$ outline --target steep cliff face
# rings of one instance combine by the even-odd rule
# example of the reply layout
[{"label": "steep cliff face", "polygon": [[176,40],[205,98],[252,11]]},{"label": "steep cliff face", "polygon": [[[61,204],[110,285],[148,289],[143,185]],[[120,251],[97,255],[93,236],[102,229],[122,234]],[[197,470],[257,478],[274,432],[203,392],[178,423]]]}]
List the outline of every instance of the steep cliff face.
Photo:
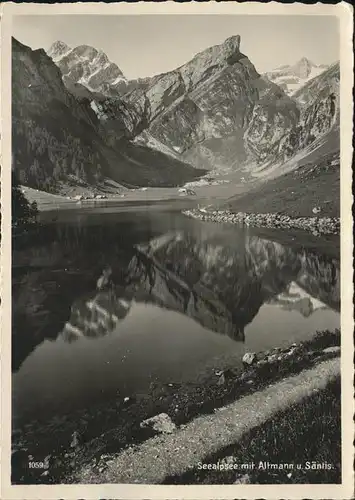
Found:
[{"label": "steep cliff face", "polygon": [[[134,103],[128,102],[121,99],[106,98],[102,96],[94,96],[92,93],[89,97],[91,109],[94,110],[100,122],[102,128],[110,139],[110,144],[114,145],[123,138],[132,139],[148,126],[147,117],[149,114],[150,104],[145,95],[138,95]],[[78,96],[78,89],[73,90]],[[144,146],[144,141],[140,143]]]},{"label": "steep cliff face", "polygon": [[[117,114],[122,117],[121,121],[115,120],[115,132],[121,127],[125,133],[115,135],[115,141],[110,140],[110,130],[104,126],[105,119],[100,121],[88,98],[92,93],[82,85],[75,84],[82,94],[80,98],[69,92],[63,83],[60,71],[49,56],[42,49],[34,51],[13,39],[12,52],[12,88],[13,162],[21,183],[32,187],[54,192],[62,190],[69,184],[101,186],[107,178],[123,184],[167,186],[178,185],[203,174],[188,165],[142,145],[136,146],[129,142],[126,125],[122,124],[129,111],[125,115],[121,107]],[[67,50],[63,44],[57,47],[58,57]]]},{"label": "steep cliff face", "polygon": [[266,79],[262,79],[258,82],[259,94],[259,100],[254,106],[252,116],[245,135],[246,144],[250,152],[249,157],[257,163],[262,163],[265,161],[275,159],[282,149],[284,141],[295,128],[299,119],[299,111],[295,105],[290,105],[290,101],[288,97],[283,94],[279,87]]},{"label": "steep cliff face", "polygon": [[272,151],[278,150],[281,139],[297,124],[299,114],[296,104],[278,87],[260,76],[250,61],[240,50],[240,36],[235,36],[226,40],[223,44],[209,48],[195,56],[191,61],[171,72],[145,79],[135,86],[134,90],[126,93],[121,98],[107,103],[113,117],[118,115],[117,111],[123,107],[129,110],[124,120],[127,129],[139,144],[156,144],[169,149],[172,155],[180,157],[193,165],[206,168],[227,167],[237,168],[246,161],[261,160],[265,157],[267,148]]}]

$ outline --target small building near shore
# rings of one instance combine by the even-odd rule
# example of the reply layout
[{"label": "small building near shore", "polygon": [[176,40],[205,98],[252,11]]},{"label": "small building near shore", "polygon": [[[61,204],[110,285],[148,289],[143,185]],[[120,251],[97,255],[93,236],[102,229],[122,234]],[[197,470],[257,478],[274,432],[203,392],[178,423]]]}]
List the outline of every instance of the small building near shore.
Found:
[{"label": "small building near shore", "polygon": [[185,195],[196,195],[196,192],[191,189],[185,188],[179,188],[178,192],[180,193],[178,194]]}]

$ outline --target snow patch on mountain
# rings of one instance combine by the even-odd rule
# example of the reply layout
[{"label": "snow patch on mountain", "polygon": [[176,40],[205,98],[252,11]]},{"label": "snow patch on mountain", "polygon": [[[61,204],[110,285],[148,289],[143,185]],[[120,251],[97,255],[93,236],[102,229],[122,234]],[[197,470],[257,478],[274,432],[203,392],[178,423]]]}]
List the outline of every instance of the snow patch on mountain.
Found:
[{"label": "snow patch on mountain", "polygon": [[107,120],[108,118],[108,117],[103,110],[101,105],[95,101],[91,101],[90,104],[91,109],[93,110],[98,118],[99,119],[103,121]]},{"label": "snow patch on mountain", "polygon": [[111,82],[111,85],[115,85],[119,83],[124,82],[126,83],[127,82],[126,78],[122,75],[123,76],[118,76],[115,80]]},{"label": "snow patch on mountain", "polygon": [[326,65],[317,65],[306,58],[303,58],[294,65],[285,65],[277,68],[265,73],[265,76],[271,81],[283,89],[288,95],[292,95],[300,89],[305,84],[325,71],[329,67]]},{"label": "snow patch on mountain", "polygon": [[276,296],[276,301],[274,298],[274,303],[276,303],[282,307],[290,309],[298,310],[301,314],[305,316],[309,316],[317,310],[325,309],[329,309],[328,306],[318,299],[312,296],[308,293],[295,282],[291,282],[289,285],[287,290],[281,293]]},{"label": "snow patch on mountain", "polygon": [[69,84],[78,83],[86,87],[91,91],[95,91],[110,95],[110,92],[117,93],[116,85],[128,84],[122,72],[117,65],[109,60],[106,54],[102,51],[86,45],[82,45],[72,48],[63,42],[57,40],[50,48],[47,53],[59,68],[63,76],[64,83]]}]

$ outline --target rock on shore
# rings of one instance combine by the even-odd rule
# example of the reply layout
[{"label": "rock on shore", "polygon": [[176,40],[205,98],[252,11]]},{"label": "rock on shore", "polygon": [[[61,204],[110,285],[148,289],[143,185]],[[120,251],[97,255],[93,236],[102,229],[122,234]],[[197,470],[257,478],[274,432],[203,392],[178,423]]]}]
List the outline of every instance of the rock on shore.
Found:
[{"label": "rock on shore", "polygon": [[295,218],[285,214],[275,213],[256,214],[240,212],[234,212],[227,210],[208,210],[199,208],[197,209],[186,210],[182,213],[187,216],[205,221],[240,224],[247,226],[276,228],[285,229],[300,229],[312,232],[313,235],[328,234],[339,234],[340,230],[340,218],[334,217],[299,217]]}]

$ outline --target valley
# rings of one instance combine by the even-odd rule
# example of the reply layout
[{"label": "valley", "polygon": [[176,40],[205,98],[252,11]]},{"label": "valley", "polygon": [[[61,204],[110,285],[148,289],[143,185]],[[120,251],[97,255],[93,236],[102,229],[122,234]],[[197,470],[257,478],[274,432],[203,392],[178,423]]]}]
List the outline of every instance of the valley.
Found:
[{"label": "valley", "polygon": [[[141,187],[170,189],[207,176],[216,181],[225,181],[231,188],[225,188],[226,198],[294,170],[303,164],[312,162],[316,168],[327,147],[339,152],[339,64],[335,63],[313,78],[310,64],[306,60],[286,71],[308,75],[304,83],[290,96],[268,74],[260,75],[246,55],[240,51],[241,39],[235,36],[198,54],[188,63],[172,72],[134,81],[128,81],[117,66],[109,61],[105,54],[89,46],[70,48],[63,42],[53,43],[47,54],[42,50],[34,51],[13,40],[13,116],[14,166],[22,185],[56,194],[74,196],[86,191],[114,194]],[[339,168],[333,168],[336,176]]]}]

